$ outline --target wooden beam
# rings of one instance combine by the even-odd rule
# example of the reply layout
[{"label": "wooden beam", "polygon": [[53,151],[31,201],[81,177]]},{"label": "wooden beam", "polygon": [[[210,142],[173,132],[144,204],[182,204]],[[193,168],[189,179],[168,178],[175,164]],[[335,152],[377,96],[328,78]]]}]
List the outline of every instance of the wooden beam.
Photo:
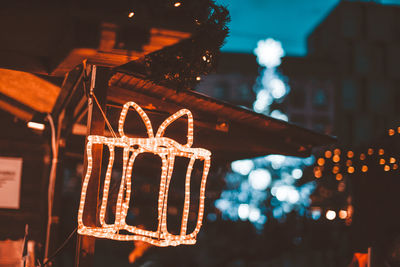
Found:
[{"label": "wooden beam", "polygon": [[61,88],[47,81],[32,74],[24,72],[4,69],[0,69],[0,93],[28,107],[32,110],[46,113],[52,110],[60,91]]},{"label": "wooden beam", "polygon": [[80,64],[77,66],[72,70],[66,74],[63,82],[62,89],[56,101],[52,110],[52,114],[55,118],[56,117],[62,112],[62,110],[66,108],[76,92],[83,78],[83,68],[84,68],[83,64]]},{"label": "wooden beam", "polygon": [[240,128],[236,137],[238,138],[236,143],[242,143],[244,139],[254,140],[252,135],[264,135],[260,138],[262,142],[255,144],[254,149],[257,151],[264,150],[266,155],[272,152],[279,154],[298,156],[309,156],[312,147],[330,144],[336,142],[335,138],[322,134],[279,120],[224,102],[190,90],[177,91],[165,85],[157,84],[145,79],[145,77],[138,74],[127,74],[118,72],[113,75],[110,81],[110,87],[108,98],[121,104],[121,100],[133,98],[136,94],[135,101],[143,103],[138,103],[146,108],[151,109],[167,111],[176,107],[186,108],[190,109],[194,117],[203,121],[228,123],[231,140],[235,138],[234,132],[235,124]]},{"label": "wooden beam", "polygon": [[[103,146],[98,144],[92,147],[93,166],[91,178],[87,189],[85,209],[84,208],[83,219],[86,226],[96,226],[98,223],[98,204],[101,168],[102,154]],[[106,109],[106,98],[108,86],[108,82],[110,75],[110,69],[105,67],[99,67],[93,66],[92,69],[91,92],[95,94],[99,102],[101,108],[105,111]],[[76,250],[75,267],[89,267],[94,265],[93,260],[95,249],[95,238],[93,237],[78,235]],[[88,105],[87,135],[104,135],[105,121],[98,106],[96,105],[95,101],[91,98]],[[85,168],[84,175],[86,172],[87,160],[86,149],[85,148],[84,164]]]},{"label": "wooden beam", "polygon": [[[150,38],[149,43],[144,45],[141,51],[138,51],[114,48],[117,36],[116,32],[112,35],[115,40],[104,40],[105,37],[103,33],[104,29],[102,30],[100,42],[98,48],[83,48],[81,47],[72,49],[62,60],[50,74],[53,76],[61,76],[73,69],[76,65],[80,64],[83,60],[87,60],[89,64],[93,64],[101,66],[112,67],[120,66],[132,61],[136,60],[152,52],[160,50],[165,47],[173,45],[185,39],[189,38],[191,34],[184,32],[168,30],[156,28],[152,28],[150,31]],[[103,43],[109,44],[111,42],[111,47],[104,47]],[[107,27],[107,31],[111,30]],[[113,29],[116,31],[117,28]]]},{"label": "wooden beam", "polygon": [[0,94],[0,109],[12,114],[20,119],[24,120],[25,121],[29,121],[32,119],[33,115],[34,112],[27,111],[27,109],[23,108],[22,108],[18,105],[14,105],[17,103],[19,104],[19,102],[13,101],[15,102],[14,104],[8,100],[5,100],[3,95]]}]

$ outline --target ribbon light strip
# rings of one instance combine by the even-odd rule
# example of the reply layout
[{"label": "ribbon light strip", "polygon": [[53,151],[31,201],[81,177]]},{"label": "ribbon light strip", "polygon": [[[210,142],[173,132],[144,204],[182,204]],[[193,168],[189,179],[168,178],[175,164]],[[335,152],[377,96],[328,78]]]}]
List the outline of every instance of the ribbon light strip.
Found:
[{"label": "ribbon light strip", "polygon": [[[137,240],[146,242],[158,246],[176,246],[182,244],[195,244],[197,235],[200,230],[204,213],[205,190],[207,177],[209,171],[211,159],[211,152],[202,148],[192,148],[193,140],[193,117],[190,111],[186,109],[182,109],[165,120],[160,126],[155,137],[153,131],[151,123],[146,113],[135,102],[127,102],[121,112],[118,129],[120,137],[116,138],[94,135],[88,136],[87,149],[88,164],[86,174],[83,182],[78,217],[78,234],[124,241]],[[159,156],[162,161],[162,167],[158,200],[158,224],[157,231],[150,231],[133,226],[126,223],[131,194],[132,178],[132,171],[135,160],[138,154],[148,152]],[[100,227],[88,227],[83,224],[83,213],[85,208],[86,194],[93,166],[92,149],[94,144],[106,145],[109,150],[109,160],[104,180],[103,194],[99,216]],[[167,206],[169,188],[175,161],[175,157],[185,157],[190,159],[185,178],[185,193],[180,235],[169,234],[167,227]],[[108,225],[105,221],[108,198],[110,188],[112,168],[113,168],[116,147],[123,148],[123,170],[116,205],[115,222]],[[190,206],[190,185],[193,166],[197,159],[204,161],[202,179],[201,177],[199,206],[196,226],[192,233],[187,234],[187,225]],[[146,127],[148,138],[130,138],[125,135],[123,128],[129,107],[133,107],[140,116]],[[186,115],[188,119],[188,128],[187,143],[182,145],[172,139],[163,136],[167,127],[176,120]],[[131,234],[120,234],[119,230],[126,230]]]}]

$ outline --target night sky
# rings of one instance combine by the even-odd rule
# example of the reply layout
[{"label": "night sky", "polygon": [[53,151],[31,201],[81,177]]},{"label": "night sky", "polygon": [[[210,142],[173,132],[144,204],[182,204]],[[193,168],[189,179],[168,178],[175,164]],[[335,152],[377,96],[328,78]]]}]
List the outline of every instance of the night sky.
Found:
[{"label": "night sky", "polygon": [[[231,33],[222,51],[251,53],[256,46],[258,40],[271,37],[281,41],[285,50],[287,55],[302,56],[306,54],[306,38],[312,31],[329,13],[341,0],[218,0],[217,2],[227,6],[231,15],[230,29]],[[395,4],[400,5],[400,0],[376,0],[375,2],[386,4]]]}]

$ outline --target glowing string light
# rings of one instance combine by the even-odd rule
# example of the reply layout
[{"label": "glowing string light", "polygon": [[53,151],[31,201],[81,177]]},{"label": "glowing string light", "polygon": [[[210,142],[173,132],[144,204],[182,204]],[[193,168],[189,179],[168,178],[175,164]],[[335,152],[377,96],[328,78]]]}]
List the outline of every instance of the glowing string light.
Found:
[{"label": "glowing string light", "polygon": [[333,153],[329,150],[328,150],[326,151],[325,152],[325,158],[331,158],[332,154]]},{"label": "glowing string light", "polygon": [[342,219],[346,219],[347,217],[347,211],[345,210],[340,210],[339,213],[339,218]]},{"label": "glowing string light", "polygon": [[332,210],[328,210],[326,213],[326,215],[325,215],[328,220],[334,220],[336,217],[336,212]]},{"label": "glowing string light", "polygon": [[[165,120],[159,128],[155,136],[149,119],[146,113],[135,102],[127,102],[122,109],[119,121],[119,130],[120,138],[111,138],[103,136],[89,135],[86,149],[88,162],[87,171],[83,182],[78,217],[78,234],[123,241],[142,241],[158,246],[176,246],[182,244],[195,244],[197,235],[201,228],[204,212],[205,191],[206,181],[210,166],[211,152],[201,148],[192,148],[193,140],[193,117],[190,111],[186,109],[182,109]],[[162,168],[158,201],[158,224],[157,231],[150,231],[126,224],[126,220],[131,196],[132,172],[135,159],[141,153],[149,152],[160,156],[162,163]],[[86,194],[93,167],[92,147],[95,143],[105,145],[109,148],[109,160],[106,171],[99,217],[100,226],[92,227],[84,225],[83,214],[85,208]],[[167,229],[167,204],[170,181],[174,167],[175,157],[183,157],[190,158],[185,181],[185,199],[180,234],[176,235],[170,234]],[[115,220],[113,224],[106,224],[105,218],[115,152],[115,147],[123,148],[123,170],[116,205]],[[200,186],[200,195],[198,215],[195,229],[187,235],[187,224],[190,206],[190,181],[194,163],[196,159],[204,161],[203,170]],[[148,138],[129,138],[125,136],[123,128],[128,110],[131,106],[137,111],[146,126]],[[171,139],[163,136],[167,127],[176,120],[186,114],[188,120],[188,128],[187,143],[182,145]],[[119,230],[125,230],[131,234],[122,234]]]},{"label": "glowing string light", "polygon": [[389,165],[385,165],[384,167],[384,171],[389,171],[390,170],[390,166]]},{"label": "glowing string light", "polygon": [[363,165],[361,169],[363,173],[364,172],[367,172],[368,171],[368,167],[365,165]]},{"label": "glowing string light", "polygon": [[351,167],[348,167],[348,173],[354,173],[355,169],[353,166],[349,166]]},{"label": "glowing string light", "polygon": [[353,158],[354,154],[352,151],[348,151],[347,154],[348,159],[349,158]]},{"label": "glowing string light", "polygon": [[332,161],[336,163],[340,161],[340,157],[338,155],[334,155],[332,159]]}]

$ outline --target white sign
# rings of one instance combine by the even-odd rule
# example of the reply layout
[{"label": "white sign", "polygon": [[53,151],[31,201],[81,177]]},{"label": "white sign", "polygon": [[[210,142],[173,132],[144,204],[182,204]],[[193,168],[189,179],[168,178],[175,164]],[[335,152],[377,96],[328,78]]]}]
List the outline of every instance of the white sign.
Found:
[{"label": "white sign", "polygon": [[15,209],[19,209],[20,203],[20,187],[21,181],[22,165],[23,161],[22,158],[0,157],[0,208]]}]

